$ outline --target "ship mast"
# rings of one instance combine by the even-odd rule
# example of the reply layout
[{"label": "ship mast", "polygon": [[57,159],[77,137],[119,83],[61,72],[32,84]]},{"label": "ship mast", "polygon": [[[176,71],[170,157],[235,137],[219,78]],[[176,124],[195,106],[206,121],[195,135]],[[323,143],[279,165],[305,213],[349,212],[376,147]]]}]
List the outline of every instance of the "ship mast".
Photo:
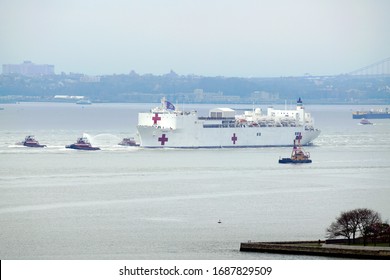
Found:
[{"label": "ship mast", "polygon": [[296,137],[294,140],[293,151],[292,149],[291,159],[296,160],[302,160],[309,159],[310,155],[310,154],[306,152],[302,149],[300,140],[302,139],[302,135],[300,134],[296,136]]},{"label": "ship mast", "polygon": [[161,103],[161,109],[164,109],[165,111],[166,107],[166,100],[165,95],[163,98],[162,96]]}]

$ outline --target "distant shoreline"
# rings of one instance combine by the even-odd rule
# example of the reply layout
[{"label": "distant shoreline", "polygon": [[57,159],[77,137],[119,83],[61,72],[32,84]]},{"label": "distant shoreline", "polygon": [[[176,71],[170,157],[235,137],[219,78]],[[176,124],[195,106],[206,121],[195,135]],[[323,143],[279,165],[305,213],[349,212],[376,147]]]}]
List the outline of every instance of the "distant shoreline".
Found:
[{"label": "distant shoreline", "polygon": [[[306,100],[305,103],[307,105],[348,105],[355,106],[359,105],[364,106],[390,106],[389,102],[383,101],[373,100],[365,102],[336,102],[317,100]],[[185,102],[184,105],[193,104],[203,105],[212,104],[240,105],[245,105],[252,108],[253,105],[258,106],[264,106],[285,105],[284,101],[280,100],[279,101],[250,103],[242,102]],[[34,98],[34,99],[9,100],[5,101],[0,99],[0,104],[9,104],[32,103],[47,103],[70,104],[78,104],[74,101],[62,101],[42,99],[43,100],[38,100]],[[154,104],[159,103],[153,101],[149,102],[139,101],[107,101],[91,100],[91,104]],[[291,106],[290,102],[287,106]],[[80,105],[86,105],[85,103]]]},{"label": "distant shoreline", "polygon": [[312,77],[314,76],[294,77],[255,78],[185,76],[170,73],[166,75],[140,75],[133,73],[131,74],[96,76],[90,76],[82,74],[29,76],[19,75],[0,75],[0,102],[45,101],[60,101],[54,99],[70,99],[61,101],[68,102],[76,102],[78,98],[88,99],[94,103],[128,102],[137,103],[159,102],[164,95],[171,103],[188,104],[262,104],[268,105],[290,103],[294,104],[300,96],[305,104],[390,104],[390,75],[356,76],[350,75],[328,76]]}]

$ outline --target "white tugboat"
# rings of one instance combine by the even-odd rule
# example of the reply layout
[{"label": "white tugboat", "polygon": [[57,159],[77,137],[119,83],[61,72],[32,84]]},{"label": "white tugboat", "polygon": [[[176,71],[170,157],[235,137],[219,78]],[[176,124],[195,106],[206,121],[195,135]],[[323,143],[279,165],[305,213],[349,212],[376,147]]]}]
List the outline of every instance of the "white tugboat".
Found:
[{"label": "white tugboat", "polygon": [[139,146],[139,145],[134,138],[135,137],[125,137],[127,138],[123,138],[121,142],[118,143],[118,145],[125,146]]}]

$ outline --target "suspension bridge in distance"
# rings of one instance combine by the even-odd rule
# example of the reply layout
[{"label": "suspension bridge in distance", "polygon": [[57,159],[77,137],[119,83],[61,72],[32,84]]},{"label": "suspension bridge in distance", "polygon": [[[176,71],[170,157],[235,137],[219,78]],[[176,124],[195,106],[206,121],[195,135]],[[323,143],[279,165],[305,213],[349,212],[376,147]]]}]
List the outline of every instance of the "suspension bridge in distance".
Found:
[{"label": "suspension bridge in distance", "polygon": [[386,76],[390,75],[390,57],[366,66],[347,73],[347,75],[360,76]]}]

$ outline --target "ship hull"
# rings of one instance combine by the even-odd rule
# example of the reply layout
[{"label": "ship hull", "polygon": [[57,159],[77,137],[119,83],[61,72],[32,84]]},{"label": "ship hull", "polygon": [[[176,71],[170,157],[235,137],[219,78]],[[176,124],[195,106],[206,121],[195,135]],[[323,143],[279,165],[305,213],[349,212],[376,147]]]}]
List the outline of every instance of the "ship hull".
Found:
[{"label": "ship hull", "polygon": [[262,147],[285,146],[291,146],[291,139],[293,139],[299,134],[302,136],[301,145],[308,145],[320,134],[320,130],[306,130],[301,127],[239,127],[217,128],[205,128],[195,125],[191,128],[171,129],[164,129],[153,126],[138,126],[138,133],[142,147],[149,148],[239,148]]},{"label": "ship hull", "polygon": [[72,144],[73,145],[67,145],[66,148],[80,150],[100,150],[100,148],[96,147],[83,147]]},{"label": "ship hull", "polygon": [[308,163],[312,163],[312,160],[308,159],[300,160],[294,160],[290,158],[281,158],[283,159],[279,159],[279,163],[284,164],[293,164]]},{"label": "ship hull", "polygon": [[35,143],[24,143],[23,146],[37,148],[42,148],[47,146],[45,145],[43,145]]}]

